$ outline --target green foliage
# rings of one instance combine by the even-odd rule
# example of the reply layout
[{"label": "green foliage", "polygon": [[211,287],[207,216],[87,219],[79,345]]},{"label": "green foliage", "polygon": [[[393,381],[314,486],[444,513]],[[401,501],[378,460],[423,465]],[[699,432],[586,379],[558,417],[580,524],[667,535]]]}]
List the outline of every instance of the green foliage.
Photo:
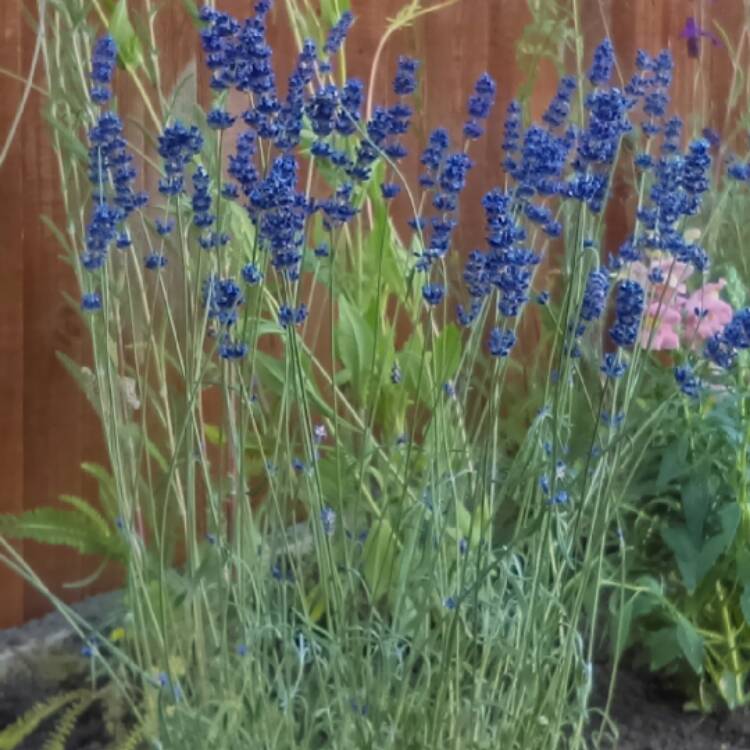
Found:
[{"label": "green foliage", "polygon": [[749,530],[747,510],[748,484],[747,457],[749,448],[745,410],[747,397],[741,388],[705,396],[699,404],[685,400],[668,409],[650,455],[637,473],[632,489],[625,537],[628,541],[627,578],[632,581],[643,581],[642,575],[661,576],[642,587],[620,607],[621,594],[613,592],[609,605],[614,616],[611,632],[619,621],[621,638],[613,644],[619,653],[627,642],[644,651],[653,670],[679,675],[684,689],[696,705],[708,710],[719,700],[732,708],[745,703],[750,647],[747,586],[750,581],[746,550]]},{"label": "green foliage", "polygon": [[54,730],[44,743],[42,750],[65,750],[69,739],[74,729],[78,719],[91,704],[96,697],[93,693],[78,700],[67,706],[60,716]]},{"label": "green foliage", "polygon": [[0,731],[0,750],[14,750],[37,730],[43,722],[50,720],[54,722],[52,731],[44,746],[44,750],[62,750],[74,728],[76,720],[96,698],[96,694],[85,689],[58,694],[45,701],[35,704],[12,724]]},{"label": "green foliage", "polygon": [[109,21],[109,32],[116,43],[120,60],[125,67],[132,69],[136,69],[142,64],[143,58],[142,46],[130,20],[127,0],[117,0],[116,4]]},{"label": "green foliage", "polygon": [[529,97],[537,80],[540,64],[544,60],[550,61],[560,73],[564,70],[566,54],[571,48],[575,49],[576,33],[573,23],[573,14],[568,3],[545,0],[527,0],[527,6],[532,18],[525,26],[516,46],[516,57],[520,71],[528,71],[517,95],[523,101]]},{"label": "green foliage", "polygon": [[125,562],[127,549],[117,534],[98,513],[95,509],[84,500],[70,496],[61,496],[62,501],[74,506],[74,510],[64,510],[52,507],[44,507],[28,511],[16,516],[10,515],[0,515],[0,533],[11,539],[31,540],[45,544],[67,546],[83,554],[100,556],[119,563]]}]

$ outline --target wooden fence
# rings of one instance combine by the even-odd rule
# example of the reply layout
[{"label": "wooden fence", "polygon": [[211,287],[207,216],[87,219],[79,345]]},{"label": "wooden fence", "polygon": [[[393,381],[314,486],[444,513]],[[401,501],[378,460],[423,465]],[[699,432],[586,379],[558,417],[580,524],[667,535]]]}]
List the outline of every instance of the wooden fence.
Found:
[{"label": "wooden fence", "polygon": [[[75,293],[72,272],[59,258],[60,249],[40,219],[44,214],[59,224],[63,221],[55,161],[43,115],[43,92],[32,90],[0,177],[0,513],[16,512],[53,502],[61,492],[91,497],[96,489],[79,468],[82,461],[103,459],[100,431],[91,409],[56,359],[56,350],[84,362],[88,356],[86,331],[63,297],[63,291]],[[481,237],[480,196],[498,180],[503,111],[510,97],[531,77],[536,78],[534,109],[539,112],[556,88],[556,73],[549,63],[518,62],[516,46],[531,18],[528,6],[552,7],[554,0],[460,0],[453,6],[424,18],[392,39],[384,56],[391,60],[406,50],[423,60],[424,103],[422,117],[430,126],[444,124],[457,134],[464,120],[466,97],[478,75],[487,70],[498,82],[499,96],[487,138],[471,154],[477,162],[463,203],[464,229],[459,246],[469,250]],[[738,110],[726,112],[734,76],[729,46],[703,37],[698,57],[692,55],[682,33],[688,17],[721,39],[723,29],[731,46],[742,45],[746,68],[749,30],[744,25],[750,13],[745,0],[578,0],[587,51],[606,33],[613,39],[625,77],[632,72],[632,62],[639,47],[654,52],[663,47],[671,48],[677,65],[674,95],[675,110],[720,130],[738,117]],[[1,0],[0,5],[0,139],[4,140],[12,125],[33,59],[37,35],[24,14],[25,0]],[[390,18],[407,0],[351,0],[357,20],[347,47],[352,73],[367,80],[374,50]],[[180,0],[165,0],[158,20],[161,60],[168,81],[193,60],[202,65],[195,29]],[[94,569],[95,561],[82,559],[64,550],[26,543],[22,551],[44,581],[70,601],[92,593],[92,588],[64,589],[63,583],[79,579]],[[48,602],[9,571],[0,567],[0,628],[14,625],[44,613]],[[273,25],[282,50],[290,45],[283,0],[277,0]],[[248,0],[217,0],[218,7],[242,16],[253,3]],[[378,78],[378,94],[385,96],[393,65]],[[41,69],[34,82],[45,85]],[[132,1],[131,12],[138,13],[139,1]],[[123,95],[125,107],[136,98]],[[109,579],[98,582],[97,587],[112,585]],[[574,0],[558,0],[571,6]]]}]

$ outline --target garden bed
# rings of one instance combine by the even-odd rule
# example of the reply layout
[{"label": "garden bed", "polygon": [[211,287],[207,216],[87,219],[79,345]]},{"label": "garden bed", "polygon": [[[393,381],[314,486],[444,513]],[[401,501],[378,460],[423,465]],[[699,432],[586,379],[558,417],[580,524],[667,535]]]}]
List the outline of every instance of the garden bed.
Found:
[{"label": "garden bed", "polygon": [[[750,746],[750,713],[740,710],[731,713],[725,712],[706,715],[688,712],[683,709],[684,699],[652,674],[621,665],[610,715],[619,729],[619,741],[615,744],[608,740],[602,741],[601,750],[748,750]],[[604,665],[600,670],[601,679],[596,689],[596,703],[603,706],[606,702],[609,673]]]},{"label": "garden bed", "polygon": [[[750,713],[742,711],[704,715],[684,711],[682,698],[662,682],[647,673],[624,666],[620,672],[611,714],[619,729],[619,741],[615,744],[605,738],[600,750],[748,750],[750,746]],[[13,722],[32,706],[62,692],[88,687],[90,683],[89,661],[80,654],[80,641],[60,615],[53,614],[19,628],[0,632],[0,730]],[[111,742],[102,704],[96,702],[81,715],[66,750],[106,750]],[[108,613],[112,613],[119,604],[119,595],[95,596],[75,608],[81,616],[92,619],[103,627]],[[595,693],[595,705],[605,704],[609,674],[606,664],[601,664],[597,670],[599,677]],[[37,731],[20,746],[17,750],[34,750],[40,747],[45,734],[53,724],[51,720],[42,724]]]},{"label": "garden bed", "polygon": [[[0,631],[0,732],[34,706],[61,694],[91,687],[90,662],[81,654],[81,641],[61,615],[54,613],[18,628]],[[106,725],[104,708],[99,701],[94,701],[80,716],[66,746],[66,750],[104,750],[112,745]],[[104,628],[120,604],[120,594],[107,594],[90,598],[73,609],[90,623]],[[60,715],[59,711],[43,722],[32,734],[13,750],[39,750]]]}]

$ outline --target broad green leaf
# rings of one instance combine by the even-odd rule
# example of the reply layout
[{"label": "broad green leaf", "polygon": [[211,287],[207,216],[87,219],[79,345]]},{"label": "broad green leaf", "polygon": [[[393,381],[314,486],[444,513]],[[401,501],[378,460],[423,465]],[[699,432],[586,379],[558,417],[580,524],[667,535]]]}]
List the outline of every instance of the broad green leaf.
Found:
[{"label": "broad green leaf", "polygon": [[636,594],[625,601],[620,609],[620,595],[618,591],[615,591],[610,598],[609,605],[611,614],[610,621],[610,643],[613,660],[619,660],[628,642],[630,635],[634,612],[634,605],[640,594]]},{"label": "broad green leaf", "polygon": [[747,588],[750,588],[750,549],[748,549],[743,545],[739,545],[736,555],[735,560],[738,580]]},{"label": "broad green leaf", "polygon": [[445,326],[436,339],[433,352],[435,374],[437,378],[436,386],[440,386],[454,377],[461,359],[461,336],[458,327],[452,323]]},{"label": "broad green leaf", "polygon": [[423,335],[420,329],[415,329],[398,355],[398,361],[403,373],[403,385],[413,400],[421,399],[426,403],[430,404],[428,391],[429,379],[429,363],[425,358],[424,365],[422,361],[424,344]]},{"label": "broad green leaf", "polygon": [[[256,350],[253,355],[256,366],[257,375],[261,385],[277,396],[281,396],[286,388],[290,388],[297,398],[297,390],[290,372],[290,378],[287,382],[286,364],[283,360],[260,351]],[[308,357],[302,356],[302,363],[303,377],[307,397],[323,416],[331,417],[333,413],[329,404],[325,402],[310,371],[311,367]]]},{"label": "broad green leaf", "polygon": [[750,587],[745,586],[741,595],[740,600],[740,604],[743,615],[745,619],[746,623],[750,624]]},{"label": "broad green leaf", "polygon": [[192,0],[181,0],[182,3],[189,15],[198,23],[199,12],[198,5]]},{"label": "broad green leaf", "polygon": [[702,674],[703,670],[704,648],[703,639],[692,624],[685,618],[680,615],[676,628],[676,633],[677,641],[683,654],[693,669],[697,674]]},{"label": "broad green leaf", "polygon": [[725,507],[717,514],[720,525],[720,531],[702,544],[695,542],[686,526],[673,526],[662,531],[663,539],[674,554],[686,588],[692,594],[733,540],[736,533],[740,515],[738,506],[730,505]]},{"label": "broad green leaf", "polygon": [[370,588],[370,595],[374,602],[389,590],[393,578],[398,572],[398,547],[397,540],[388,518],[381,518],[374,526],[367,539],[364,550],[364,576]]},{"label": "broad green leaf", "polygon": [[309,617],[312,622],[319,622],[327,610],[327,599],[324,587],[320,584],[316,584],[306,597],[306,603]]},{"label": "broad green leaf", "polygon": [[277,358],[260,351],[256,351],[253,356],[257,370],[259,380],[264,387],[269,389],[273,393],[280,396],[283,392],[286,385],[286,369],[283,361]]},{"label": "broad green leaf", "polygon": [[646,641],[650,655],[650,670],[657,671],[679,658],[682,654],[682,650],[678,642],[677,631],[676,626],[671,626],[647,634]]},{"label": "broad green leaf", "polygon": [[[389,220],[389,239],[383,256],[382,269],[383,280],[386,290],[400,300],[405,300],[407,295],[407,286],[406,281],[409,271],[410,256],[402,245]],[[409,309],[403,306],[404,310]]]},{"label": "broad green leaf", "polygon": [[330,26],[334,25],[339,19],[342,14],[350,8],[350,4],[349,0],[321,0],[321,15]]},{"label": "broad green leaf", "polygon": [[336,339],[337,351],[345,368],[351,373],[353,386],[356,394],[364,402],[370,373],[373,362],[374,334],[366,322],[364,317],[357,307],[341,297],[339,301],[339,322],[336,328]]},{"label": "broad green leaf", "polygon": [[141,43],[129,19],[127,0],[119,0],[110,18],[109,25],[109,31],[117,46],[118,54],[121,61],[127,68],[136,69],[142,64],[143,59]]},{"label": "broad green leaf", "polygon": [[741,695],[742,689],[741,687],[744,682],[741,676],[738,681],[738,676],[734,674],[731,670],[725,669],[722,674],[718,684],[722,697],[730,710],[737,708],[743,704],[747,699]]},{"label": "broad green leaf", "polygon": [[698,545],[703,535],[704,524],[710,508],[710,499],[708,495],[708,489],[706,475],[693,477],[682,490],[682,504],[687,528],[693,541]]},{"label": "broad green leaf", "polygon": [[672,481],[687,474],[692,468],[688,459],[688,435],[685,433],[671,443],[663,453],[662,459],[656,484],[659,489],[665,488]]}]

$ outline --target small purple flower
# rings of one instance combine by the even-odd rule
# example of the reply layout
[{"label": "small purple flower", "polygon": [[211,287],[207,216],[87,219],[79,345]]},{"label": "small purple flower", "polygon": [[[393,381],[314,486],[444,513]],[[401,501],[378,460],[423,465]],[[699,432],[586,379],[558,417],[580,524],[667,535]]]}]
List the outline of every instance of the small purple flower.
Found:
[{"label": "small purple flower", "polygon": [[433,283],[426,283],[422,289],[422,295],[424,299],[429,305],[435,306],[441,303],[444,296],[445,290],[442,285]]},{"label": "small purple flower", "polygon": [[247,263],[242,270],[242,276],[244,281],[249,284],[252,285],[258,284],[263,279],[263,275],[259,268],[254,263]]},{"label": "small purple flower", "polygon": [[81,309],[86,312],[95,312],[102,309],[102,300],[100,294],[94,291],[94,292],[85,293],[82,297],[81,302]]},{"label": "small purple flower", "polygon": [[709,143],[711,147],[715,147],[721,144],[721,137],[718,131],[709,127],[707,127],[702,130],[702,135]]},{"label": "small purple flower", "polygon": [[307,317],[308,313],[308,309],[305,303],[302,303],[299,307],[295,309],[286,304],[282,304],[279,309],[278,318],[279,324],[285,329],[295,325],[299,325],[303,323]]},{"label": "small purple flower", "polygon": [[600,370],[607,377],[613,379],[618,379],[624,374],[627,369],[627,363],[620,361],[615,353],[607,353],[604,357]]},{"label": "small purple flower", "polygon": [[708,38],[714,46],[718,46],[720,43],[719,39],[711,32],[703,28],[698,24],[693,16],[688,16],[680,36],[681,38],[686,40],[689,57],[698,59],[700,55],[700,41],[702,37]]},{"label": "small purple flower", "polygon": [[549,478],[545,475],[539,478],[539,486],[544,495],[548,495],[550,491],[550,487]]},{"label": "small purple flower", "polygon": [[167,259],[164,255],[156,253],[152,253],[145,257],[144,262],[145,268],[149,270],[158,270],[165,267],[167,264]]},{"label": "small purple flower", "polygon": [[692,398],[696,398],[700,395],[701,381],[695,375],[692,369],[688,366],[679,366],[674,368],[674,377],[682,393]]},{"label": "small purple flower", "polygon": [[160,236],[164,236],[169,235],[173,231],[174,227],[174,222],[170,220],[164,221],[157,219],[155,223],[155,227],[157,232]]},{"label": "small purple flower", "polygon": [[210,128],[218,130],[222,130],[230,128],[236,120],[236,118],[226,111],[219,108],[215,108],[209,112],[207,119],[207,123]]},{"label": "small purple flower", "polygon": [[491,330],[488,341],[488,346],[490,354],[494,357],[504,357],[508,355],[512,349],[516,341],[515,333],[511,330],[501,330],[496,327]]},{"label": "small purple flower", "polygon": [[401,189],[400,185],[396,183],[382,183],[380,187],[382,196],[385,200],[389,200],[395,197],[400,193]]},{"label": "small purple flower", "polygon": [[554,496],[551,500],[549,504],[556,505],[562,505],[568,502],[569,497],[568,492],[564,490],[559,490]]},{"label": "small purple flower", "polygon": [[222,359],[229,360],[238,360],[243,358],[247,353],[248,349],[247,345],[241,342],[231,340],[228,336],[225,336],[222,341],[219,347],[219,355]]},{"label": "small purple flower", "polygon": [[321,443],[326,439],[328,435],[327,430],[324,424],[319,424],[314,427],[313,432],[314,441],[317,443]]}]

